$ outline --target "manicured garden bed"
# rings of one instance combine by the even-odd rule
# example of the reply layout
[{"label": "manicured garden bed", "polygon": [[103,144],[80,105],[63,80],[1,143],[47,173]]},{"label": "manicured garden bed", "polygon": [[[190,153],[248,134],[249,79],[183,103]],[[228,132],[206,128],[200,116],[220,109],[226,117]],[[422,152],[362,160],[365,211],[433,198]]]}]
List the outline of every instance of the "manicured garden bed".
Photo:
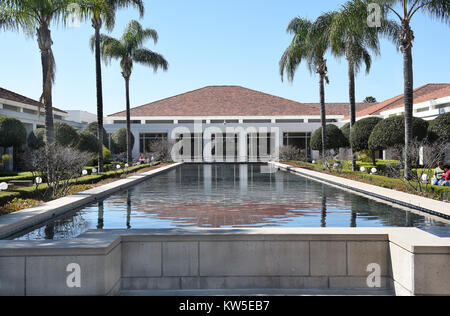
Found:
[{"label": "manicured garden bed", "polygon": [[[328,169],[324,166],[320,164],[315,164],[298,161],[291,161],[283,163],[293,166],[321,172],[325,174],[328,174],[362,182],[382,187],[418,195],[443,201],[450,201],[450,187],[436,186],[428,185],[428,192],[419,192],[415,190],[406,182],[400,179],[391,178],[384,176],[360,172],[354,172],[350,169],[344,165],[344,168],[340,171],[333,169]],[[373,168],[371,164],[365,167]],[[377,168],[383,164],[383,162],[377,161],[382,163]]]},{"label": "manicured garden bed", "polygon": [[[47,184],[41,184],[36,189],[36,186],[30,187],[17,188],[8,192],[0,192],[0,215],[6,214],[32,206],[36,206],[52,199],[46,198],[42,198],[41,195],[47,190]],[[141,173],[165,166],[168,163],[158,163],[140,165],[114,171],[110,171],[99,174],[93,174],[75,179],[74,180],[70,190],[69,195],[86,190],[115,181],[117,179],[133,175],[137,173]]]}]

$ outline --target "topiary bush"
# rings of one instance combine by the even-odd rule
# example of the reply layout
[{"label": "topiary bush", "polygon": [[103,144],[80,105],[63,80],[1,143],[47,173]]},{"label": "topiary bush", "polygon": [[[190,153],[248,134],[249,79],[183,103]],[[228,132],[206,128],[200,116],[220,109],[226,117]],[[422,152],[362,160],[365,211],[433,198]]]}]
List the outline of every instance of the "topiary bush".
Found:
[{"label": "topiary bush", "polygon": [[[113,153],[117,154],[124,153],[127,151],[127,130],[126,128],[122,128],[112,133],[111,138],[113,143],[112,145],[113,149]],[[131,134],[131,147],[133,148],[135,140],[133,134]]]},{"label": "topiary bush", "polygon": [[[383,150],[400,145],[404,145],[405,141],[405,120],[404,116],[395,116],[383,120],[378,123],[373,130],[371,135],[370,135],[368,144],[370,150]],[[428,122],[420,118],[413,117],[412,126],[413,124],[413,137],[420,141],[424,139],[427,135],[428,127]]]},{"label": "topiary bush", "polygon": [[67,146],[73,147],[77,145],[79,140],[79,136],[76,130],[71,126],[66,123],[63,123],[59,122],[54,124],[55,142],[58,144],[62,146],[69,147]]},{"label": "topiary bush", "polygon": [[345,147],[349,147],[350,145],[350,134],[351,130],[350,127],[350,123],[346,123],[345,125],[341,127],[341,130],[343,134],[346,139],[347,143],[347,146]]},{"label": "topiary bush", "polygon": [[[348,143],[343,133],[337,126],[331,124],[326,126],[327,133],[325,149],[330,150],[330,149],[337,150],[340,148],[347,147]],[[311,139],[311,149],[322,151],[322,128],[320,128],[314,132]]]},{"label": "topiary bush", "polygon": [[25,127],[22,122],[17,119],[9,117],[4,116],[0,116],[0,146],[5,148],[12,147],[16,148],[26,144],[27,138],[27,133]]},{"label": "topiary bush", "polygon": [[85,131],[78,133],[79,137],[79,140],[77,145],[77,149],[84,152],[95,153],[97,152],[98,148],[98,140],[96,136],[86,131]]},{"label": "topiary bush", "polygon": [[350,136],[350,143],[355,151],[361,151],[369,149],[369,145],[368,142],[374,128],[383,119],[376,117],[369,117],[363,119],[356,122],[351,131]]},{"label": "topiary bush", "polygon": [[450,142],[450,112],[438,116],[438,117],[429,123],[428,134],[428,140],[431,142],[439,141],[446,142]]},{"label": "topiary bush", "polygon": [[44,146],[45,144],[45,134],[46,132],[44,128],[40,128],[33,131],[28,135],[27,142],[29,148],[34,149],[38,149]]},{"label": "topiary bush", "polygon": [[[98,124],[97,122],[93,122],[89,124],[88,124],[84,131],[87,132],[88,132],[94,135],[98,138]],[[107,133],[105,129],[103,127],[103,145],[108,146],[108,142]]]}]

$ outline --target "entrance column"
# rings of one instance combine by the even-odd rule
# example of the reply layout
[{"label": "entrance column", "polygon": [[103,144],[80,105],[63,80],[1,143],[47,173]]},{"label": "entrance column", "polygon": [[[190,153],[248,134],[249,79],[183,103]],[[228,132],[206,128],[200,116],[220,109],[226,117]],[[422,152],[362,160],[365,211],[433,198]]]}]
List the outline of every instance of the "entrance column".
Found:
[{"label": "entrance column", "polygon": [[239,132],[238,157],[238,162],[247,162],[248,160],[248,153],[247,132],[243,129]]}]

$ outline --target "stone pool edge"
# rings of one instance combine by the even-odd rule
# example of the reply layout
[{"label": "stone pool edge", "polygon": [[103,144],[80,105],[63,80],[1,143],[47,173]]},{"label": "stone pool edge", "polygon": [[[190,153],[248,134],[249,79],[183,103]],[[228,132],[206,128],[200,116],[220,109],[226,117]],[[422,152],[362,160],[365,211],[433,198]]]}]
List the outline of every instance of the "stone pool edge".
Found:
[{"label": "stone pool edge", "polygon": [[[298,175],[310,178],[323,183],[333,185],[368,195],[376,198],[417,210],[422,212],[441,217],[445,219],[450,219],[450,204],[448,203],[435,200],[407,193],[381,187],[353,180],[343,178],[299,167],[295,167],[277,162],[270,162],[275,168]],[[324,176],[326,177],[326,181],[324,181]]]},{"label": "stone pool edge", "polygon": [[4,239],[29,227],[35,226],[59,216],[71,210],[75,209],[104,198],[119,191],[123,190],[147,180],[153,177],[173,169],[177,168],[184,163],[175,163],[170,165],[162,167],[143,173],[132,176],[125,179],[118,180],[111,183],[55,200],[43,204],[32,208],[22,210],[9,214],[0,217],[0,239]]},{"label": "stone pool edge", "polygon": [[[320,291],[324,294],[334,291],[345,295],[350,289],[359,293],[376,293],[381,290],[393,295],[450,295],[450,238],[441,238],[414,228],[268,228],[232,229],[199,229],[166,229],[89,231],[75,239],[66,241],[0,241],[0,295],[69,295],[119,295],[123,290],[132,295],[134,291],[153,291],[153,295],[161,291],[206,290],[215,290],[272,289],[276,291],[291,290]],[[78,263],[81,273],[81,287],[70,287],[65,283],[72,272],[66,267]],[[373,271],[370,267],[375,263],[379,266],[380,288],[369,288],[367,281]]]}]

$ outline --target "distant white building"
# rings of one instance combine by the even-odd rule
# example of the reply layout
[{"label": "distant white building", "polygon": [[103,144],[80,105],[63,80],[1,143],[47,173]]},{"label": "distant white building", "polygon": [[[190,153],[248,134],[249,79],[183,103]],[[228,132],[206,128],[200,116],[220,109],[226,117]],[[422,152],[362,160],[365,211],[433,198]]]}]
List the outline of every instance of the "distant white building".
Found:
[{"label": "distant white building", "polygon": [[68,116],[67,114],[66,120],[76,122],[85,125],[89,124],[93,122],[97,122],[97,115],[86,111],[78,110],[67,110]]}]

